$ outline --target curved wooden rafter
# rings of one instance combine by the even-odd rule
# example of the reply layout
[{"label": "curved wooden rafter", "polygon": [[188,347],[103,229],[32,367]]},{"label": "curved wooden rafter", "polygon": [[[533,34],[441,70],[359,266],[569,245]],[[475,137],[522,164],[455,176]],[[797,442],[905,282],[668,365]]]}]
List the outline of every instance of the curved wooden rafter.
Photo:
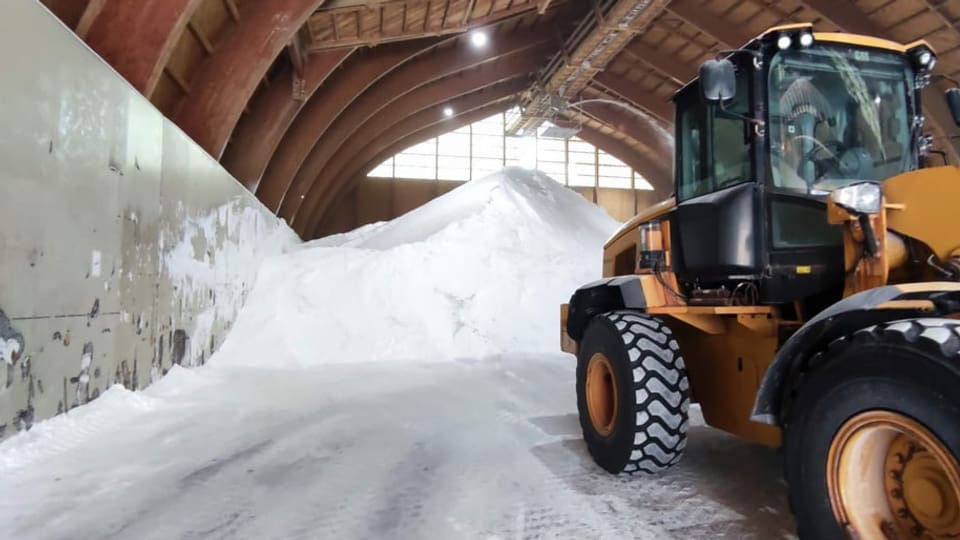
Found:
[{"label": "curved wooden rafter", "polygon": [[481,53],[466,47],[451,49],[435,55],[419,58],[400,68],[357,99],[351,107],[340,116],[324,137],[318,141],[314,149],[299,171],[291,187],[293,197],[286,197],[280,211],[281,216],[292,222],[300,209],[301,195],[306,196],[328,162],[356,130],[388,108],[397,107],[396,101],[408,93],[436,81],[441,80],[463,70],[488,63],[499,64],[507,57],[532,48],[537,56],[547,56],[546,42],[520,36],[498,39],[499,45]]},{"label": "curved wooden rafter", "polygon": [[[666,159],[673,155],[673,146],[668,134],[654,126],[649,118],[643,118],[635,114],[601,103],[586,103],[580,108],[588,115],[637,142],[641,149],[641,152],[649,158]],[[669,172],[668,166],[665,171]]]},{"label": "curved wooden rafter", "polygon": [[624,142],[591,127],[587,125],[583,125],[578,137],[610,154],[640,173],[654,188],[658,194],[668,194],[672,192],[672,175],[668,173],[664,176],[662,163],[640,155],[631,147]]},{"label": "curved wooden rafter", "polygon": [[392,44],[353,54],[343,66],[331,75],[325,83],[304,106],[282,138],[264,171],[256,193],[258,197],[271,211],[277,212],[284,196],[297,171],[313,147],[319,134],[324,132],[345,107],[358,95],[377,80],[411,58],[436,45],[437,39],[426,39]]},{"label": "curved wooden rafter", "polygon": [[422,118],[442,118],[442,107],[448,106],[455,111],[459,99],[472,93],[509,82],[510,91],[520,92],[529,82],[528,77],[538,64],[538,60],[546,53],[546,49],[534,49],[514,54],[495,63],[481,66],[463,74],[441,80],[413,91],[394,103],[393,107],[361,126],[350,140],[345,142],[336,156],[316,178],[309,191],[298,215],[310,219],[317,207],[323,207],[322,201],[338,188],[338,183],[353,176],[351,169],[364,165],[365,150],[385,132],[407,117],[425,113]]},{"label": "curved wooden rafter", "polygon": [[178,40],[193,13],[203,0],[100,0],[90,2],[77,28],[78,35],[133,86],[147,97],[151,95]]},{"label": "curved wooden rafter", "polygon": [[212,156],[219,159],[227,142],[243,111],[258,85],[277,56],[291,41],[297,32],[323,0],[273,0],[267,1],[242,3],[239,23],[207,59],[192,82],[190,93],[182,99],[173,118],[176,123]]},{"label": "curved wooden rafter", "polygon": [[[270,159],[284,135],[303,107],[334,70],[340,65],[354,49],[340,49],[314,53],[308,57],[303,68],[302,77],[298,76],[292,66],[288,66],[275,78],[277,83],[254,98],[249,106],[250,112],[240,119],[220,162],[232,175],[254,193]],[[299,79],[301,90],[298,96],[293,91],[295,79]]]},{"label": "curved wooden rafter", "polygon": [[519,35],[500,35],[483,50],[476,50],[463,40],[454,41],[448,48],[420,56],[399,67],[355,99],[351,104],[317,140],[312,150],[299,169],[290,187],[289,196],[284,196],[279,215],[291,222],[298,212],[301,202],[323,167],[355,129],[386,108],[406,93],[423,85],[483,63],[493,62],[515,52],[540,45],[550,40],[550,35],[543,32]]},{"label": "curved wooden rafter", "polygon": [[397,141],[428,127],[436,127],[441,133],[453,129],[452,118],[445,116],[443,112],[445,108],[449,107],[456,111],[470,112],[502,100],[511,99],[525,88],[529,81],[521,79],[498,84],[492,87],[470,93],[412,114],[385,130],[373,140],[357,155],[352,167],[345,169],[343,173],[325,193],[326,197],[320,197],[317,191],[310,203],[311,212],[302,216],[301,220],[292,224],[293,228],[299,233],[309,231],[319,220],[329,206],[330,201],[334,199],[356,175],[356,171],[371,164],[384,149],[391,146]]},{"label": "curved wooden rafter", "polygon": [[609,72],[601,72],[594,77],[593,82],[626,101],[629,102],[648,113],[665,127],[672,127],[674,122],[674,107],[669,101],[647,92],[638,91],[634,85]]},{"label": "curved wooden rafter", "polygon": [[[350,193],[349,187],[353,187],[369,173],[375,166],[388,157],[404,149],[496,114],[501,113],[516,105],[516,100],[512,95],[499,101],[491,103],[469,110],[464,111],[442,122],[409,130],[407,134],[387,145],[352,177],[349,182],[343,184],[348,189],[343,189],[333,195],[330,202],[324,207],[329,208],[339,202]],[[317,224],[307,235],[300,233],[303,238],[308,239],[313,238],[323,217],[318,215]]]}]

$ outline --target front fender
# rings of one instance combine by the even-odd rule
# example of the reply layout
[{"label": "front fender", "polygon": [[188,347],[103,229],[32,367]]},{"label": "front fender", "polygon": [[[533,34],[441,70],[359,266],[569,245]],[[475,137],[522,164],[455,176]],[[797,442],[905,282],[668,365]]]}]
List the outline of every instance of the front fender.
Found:
[{"label": "front fender", "polygon": [[810,320],[788,339],[779,350],[764,376],[757,394],[751,417],[752,421],[774,425],[782,425],[784,420],[782,408],[785,394],[793,388],[799,374],[811,357],[834,340],[866,327],[886,322],[922,317],[943,316],[960,312],[960,282],[926,282],[879,287],[853,295],[834,304]]},{"label": "front fender", "polygon": [[642,309],[646,307],[646,303],[640,277],[635,275],[602,279],[585,285],[576,290],[570,299],[567,318],[567,334],[573,339],[577,341],[581,340],[587,324],[595,315],[606,312],[619,309]]}]

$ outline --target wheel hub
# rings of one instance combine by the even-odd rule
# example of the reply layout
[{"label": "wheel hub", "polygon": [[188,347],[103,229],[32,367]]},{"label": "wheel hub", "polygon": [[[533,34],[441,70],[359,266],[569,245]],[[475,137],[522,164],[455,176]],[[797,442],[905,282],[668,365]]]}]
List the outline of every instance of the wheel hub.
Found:
[{"label": "wheel hub", "polygon": [[933,454],[906,435],[899,435],[891,443],[886,460],[887,476],[886,486],[894,516],[900,528],[912,531],[915,536],[930,535],[934,537],[957,537],[960,533],[960,499],[953,493],[949,476]]},{"label": "wheel hub", "polygon": [[828,455],[827,480],[831,503],[835,516],[854,538],[905,538],[927,539],[960,538],[960,466],[944,445],[920,423],[906,416],[887,411],[869,411],[855,416],[845,423],[834,438]]},{"label": "wheel hub", "polygon": [[590,359],[587,369],[586,388],[587,407],[592,427],[602,436],[607,437],[613,432],[616,422],[618,402],[618,392],[612,366],[608,358],[603,353],[595,353]]}]

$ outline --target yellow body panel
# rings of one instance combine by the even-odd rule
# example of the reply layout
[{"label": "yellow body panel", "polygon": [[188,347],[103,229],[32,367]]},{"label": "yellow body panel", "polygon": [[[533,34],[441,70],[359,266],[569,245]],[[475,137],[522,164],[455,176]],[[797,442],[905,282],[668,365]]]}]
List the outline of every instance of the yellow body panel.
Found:
[{"label": "yellow body panel", "polygon": [[751,441],[773,447],[781,446],[781,434],[779,428],[750,421],[753,404],[760,382],[776,353],[778,344],[774,320],[763,317],[763,321],[741,320],[735,316],[708,315],[723,329],[722,333],[708,334],[672,316],[663,316],[664,320],[675,334],[688,371],[693,399],[700,404],[707,424]]},{"label": "yellow body panel", "polygon": [[884,182],[883,189],[886,200],[903,207],[887,209],[887,227],[891,230],[920,241],[927,245],[940,260],[945,260],[952,256],[960,255],[960,228],[957,220],[960,209],[960,167],[945,166],[918,170],[899,175]]},{"label": "yellow body panel", "polygon": [[[872,36],[846,33],[828,32],[814,32],[814,39],[818,41],[867,47],[887,50],[900,53],[904,53],[919,46],[925,46],[933,50],[929,43],[924,40],[919,40],[906,44]],[[786,32],[795,32],[806,29],[812,29],[813,25],[809,23],[796,23],[771,27],[755,39],[760,39],[773,33]]]},{"label": "yellow body panel", "polygon": [[900,53],[904,53],[918,46],[924,45],[933,50],[926,41],[922,40],[906,44],[871,36],[866,36],[854,34],[840,33],[822,33],[816,32],[814,35],[815,40],[819,41],[882,49]]},{"label": "yellow body panel", "polygon": [[645,209],[622,225],[607,241],[604,246],[605,250],[625,237],[631,232],[636,230],[641,224],[663,216],[676,207],[676,198],[670,198]]},{"label": "yellow body panel", "polygon": [[793,24],[788,24],[771,27],[766,30],[755,39],[760,39],[773,33],[797,31],[805,29],[809,29],[813,27],[812,23],[791,23]]}]

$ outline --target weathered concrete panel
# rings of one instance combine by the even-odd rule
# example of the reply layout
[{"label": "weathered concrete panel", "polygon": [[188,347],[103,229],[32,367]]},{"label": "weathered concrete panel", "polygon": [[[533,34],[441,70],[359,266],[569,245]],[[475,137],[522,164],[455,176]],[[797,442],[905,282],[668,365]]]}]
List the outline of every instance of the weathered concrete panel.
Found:
[{"label": "weathered concrete panel", "polygon": [[195,365],[203,363],[221,341],[255,279],[257,262],[297,242],[292,232],[183,133],[34,0],[11,0],[0,3],[0,70],[4,74],[0,102],[4,120],[0,130],[0,438],[95,398],[114,382],[140,389],[167,371],[172,364]]}]

